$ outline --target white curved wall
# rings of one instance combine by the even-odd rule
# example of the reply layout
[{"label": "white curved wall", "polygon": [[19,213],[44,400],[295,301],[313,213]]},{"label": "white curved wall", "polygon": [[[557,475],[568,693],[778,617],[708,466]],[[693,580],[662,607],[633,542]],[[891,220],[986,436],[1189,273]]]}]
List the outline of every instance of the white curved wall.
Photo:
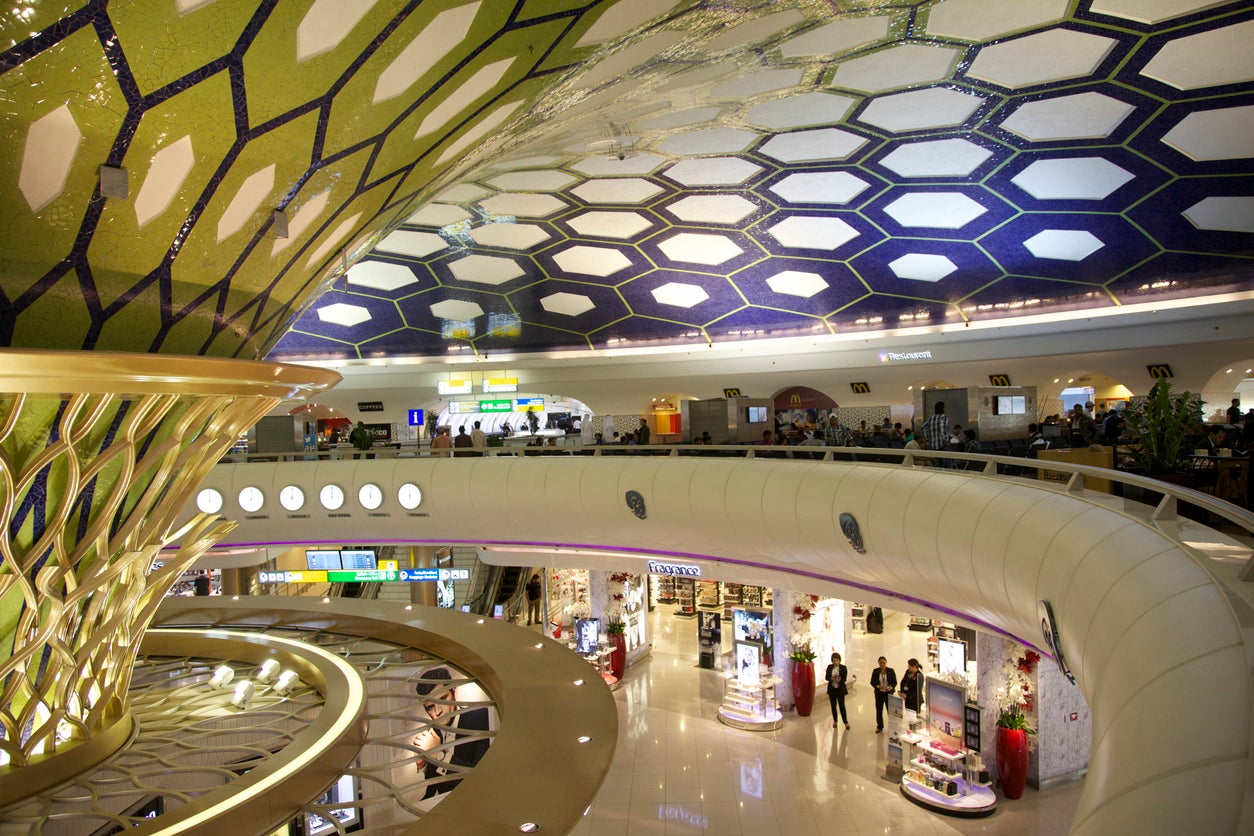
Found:
[{"label": "white curved wall", "polygon": [[[887,588],[965,613],[1033,643],[1039,636],[1036,601],[1051,600],[1060,625],[1061,644],[1092,711],[1094,729],[1089,773],[1073,829],[1076,833],[1250,832],[1251,683],[1242,629],[1225,594],[1193,557],[1156,530],[1109,508],[1026,481],[878,465],[757,460],[608,456],[396,460],[219,466],[203,485],[223,489],[229,518],[239,489],[260,486],[276,510],[278,489],[291,482],[305,487],[311,519],[250,515],[228,539],[228,543],[466,541],[486,543],[573,544],[691,555],[766,565],[798,576],[782,585],[803,590],[812,576]],[[315,509],[318,488],[331,481],[350,494],[341,518],[327,518]],[[383,485],[389,501],[371,517],[355,503],[356,487],[368,480]],[[403,481],[417,482],[427,496],[416,517],[391,501]],[[840,513],[852,513],[860,524],[867,553],[858,555],[839,532]],[[647,520],[636,519],[623,500],[627,490],[640,491],[648,506]]]}]

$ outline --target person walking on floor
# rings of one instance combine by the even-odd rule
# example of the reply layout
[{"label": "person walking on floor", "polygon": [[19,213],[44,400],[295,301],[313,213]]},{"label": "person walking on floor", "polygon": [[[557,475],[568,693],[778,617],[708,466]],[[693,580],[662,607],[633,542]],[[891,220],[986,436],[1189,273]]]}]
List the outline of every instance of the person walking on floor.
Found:
[{"label": "person walking on floor", "polygon": [[882,656],[878,658],[878,665],[873,671],[870,678],[870,682],[875,694],[876,720],[876,733],[881,733],[884,727],[883,714],[888,696],[896,690],[897,682],[897,677],[894,670],[888,667],[886,658]]},{"label": "person walking on floor", "polygon": [[838,722],[844,722],[845,728],[850,729],[845,704],[845,697],[847,693],[848,668],[841,663],[841,654],[832,652],[831,663],[826,667],[825,678],[827,682],[827,691],[833,718],[832,727],[836,728]]},{"label": "person walking on floor", "polygon": [[540,604],[542,593],[542,585],[539,573],[533,575],[525,587],[528,609],[528,618],[527,625],[530,626],[534,623],[539,623],[541,619],[540,608]]}]

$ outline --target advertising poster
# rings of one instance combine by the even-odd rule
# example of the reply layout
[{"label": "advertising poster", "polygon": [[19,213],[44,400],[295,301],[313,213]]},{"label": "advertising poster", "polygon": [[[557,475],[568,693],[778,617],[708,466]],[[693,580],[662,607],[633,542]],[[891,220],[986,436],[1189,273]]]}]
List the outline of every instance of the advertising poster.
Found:
[{"label": "advertising poster", "polygon": [[737,681],[742,688],[753,689],[760,687],[761,680],[760,669],[762,657],[762,646],[754,642],[738,641],[735,644],[735,656],[737,668]]},{"label": "advertising poster", "polygon": [[903,765],[903,746],[896,732],[889,736],[887,747],[887,766],[901,769]]},{"label": "advertising poster", "polygon": [[763,664],[772,665],[772,645],[771,612],[763,610],[733,609],[732,614],[734,639],[739,642],[755,642],[761,647]]},{"label": "advertising poster", "polygon": [[929,678],[927,682],[927,699],[929,715],[929,730],[932,740],[960,748],[963,744],[965,690],[960,687]]},{"label": "advertising poster", "polygon": [[576,651],[582,655],[590,655],[596,653],[598,648],[599,619],[594,618],[576,619],[575,627]]}]

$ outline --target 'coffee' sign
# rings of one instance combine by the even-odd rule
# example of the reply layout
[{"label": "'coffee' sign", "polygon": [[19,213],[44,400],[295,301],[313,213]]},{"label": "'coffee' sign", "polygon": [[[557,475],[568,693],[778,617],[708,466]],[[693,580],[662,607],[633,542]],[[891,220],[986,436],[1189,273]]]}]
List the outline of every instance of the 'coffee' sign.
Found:
[{"label": "'coffee' sign", "polygon": [[370,402],[358,402],[357,407],[359,412],[384,412],[384,404],[380,401],[372,401]]}]

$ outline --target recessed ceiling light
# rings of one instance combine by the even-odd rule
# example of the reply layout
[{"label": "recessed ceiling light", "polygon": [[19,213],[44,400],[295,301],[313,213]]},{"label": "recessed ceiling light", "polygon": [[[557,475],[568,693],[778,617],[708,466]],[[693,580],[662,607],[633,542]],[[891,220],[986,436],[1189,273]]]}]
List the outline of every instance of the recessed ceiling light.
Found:
[{"label": "recessed ceiling light", "polygon": [[538,832],[541,828],[539,824],[531,822],[527,822],[520,825],[519,830],[525,833]]},{"label": "recessed ceiling light", "polygon": [[581,736],[577,738],[577,742],[581,743],[586,743],[590,741],[592,737],[584,735],[586,736]]},{"label": "recessed ceiling light", "polygon": [[544,645],[542,644],[544,643],[538,643],[533,646],[537,649],[542,649]]},{"label": "recessed ceiling light", "polygon": [[325,603],[330,603],[330,598],[324,598],[323,600],[322,598],[322,603],[327,604]]},{"label": "recessed ceiling light", "polygon": [[484,623],[484,619],[480,618],[482,619],[478,619],[476,623],[478,624],[482,624]]},{"label": "recessed ceiling light", "polygon": [[585,683],[583,679],[578,679],[573,681],[574,686],[581,686]]},{"label": "recessed ceiling light", "polygon": [[1231,369],[1227,369],[1225,373],[1227,374],[1231,374],[1233,370],[1233,369],[1229,368]]},{"label": "recessed ceiling light", "polygon": [[1060,379],[1056,378],[1052,382],[1056,384],[1060,382]]}]

